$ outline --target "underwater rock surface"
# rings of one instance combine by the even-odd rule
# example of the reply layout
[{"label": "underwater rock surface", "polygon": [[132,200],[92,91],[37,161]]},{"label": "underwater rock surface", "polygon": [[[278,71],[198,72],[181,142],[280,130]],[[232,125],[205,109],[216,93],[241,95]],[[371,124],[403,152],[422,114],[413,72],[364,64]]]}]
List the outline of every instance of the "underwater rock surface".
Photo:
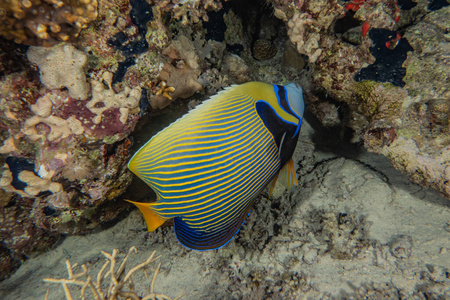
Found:
[{"label": "underwater rock surface", "polygon": [[[416,1],[369,0],[340,2],[332,0],[311,1],[259,0],[245,1],[194,0],[112,1],[82,1],[76,5],[69,1],[61,1],[62,6],[56,7],[53,1],[11,1],[1,6],[8,16],[0,25],[0,158],[0,227],[5,228],[0,234],[0,255],[5,278],[32,253],[53,246],[61,236],[85,233],[113,220],[130,207],[120,198],[132,181],[132,176],[125,166],[130,155],[160,127],[156,117],[178,115],[227,86],[255,80],[279,84],[298,81],[304,89],[307,108],[320,122],[345,140],[362,145],[368,150],[388,157],[393,165],[421,186],[431,187],[450,199],[450,122],[450,74],[448,37],[450,8],[437,1],[420,0]],[[323,222],[320,229],[329,236],[320,248],[304,248],[296,256],[313,265],[319,255],[330,252],[333,259],[368,259],[360,253],[382,249],[387,253],[392,246],[385,238],[375,249],[358,226],[368,221],[352,211],[341,217],[336,209],[322,213],[307,210]],[[245,297],[251,291],[263,295],[262,285],[269,285],[271,295],[293,296],[277,289],[277,282],[285,281],[301,290],[310,276],[274,268],[268,270],[259,265],[256,271],[231,270],[247,283],[248,291],[237,291],[235,297]],[[256,236],[241,237],[236,240],[255,252],[282,247],[271,238],[292,220],[282,219],[293,204],[285,194],[272,205],[278,206],[277,221],[270,229],[252,222]],[[365,168],[355,163],[337,159],[324,164],[331,170]],[[63,18],[41,20],[33,11],[38,4],[45,8],[45,14],[60,17],[64,8],[70,13]],[[366,286],[365,291],[353,291],[367,295],[381,287]],[[394,242],[408,244],[409,238],[393,238]],[[350,225],[337,230],[335,224],[341,221]],[[438,277],[435,273],[425,270],[429,279]],[[18,43],[39,46],[30,48],[15,44],[11,39]],[[390,286],[384,286],[388,294],[396,290]],[[424,286],[436,286],[428,282],[415,282]],[[265,208],[273,200],[262,199]],[[351,197],[360,200],[362,193]]]}]

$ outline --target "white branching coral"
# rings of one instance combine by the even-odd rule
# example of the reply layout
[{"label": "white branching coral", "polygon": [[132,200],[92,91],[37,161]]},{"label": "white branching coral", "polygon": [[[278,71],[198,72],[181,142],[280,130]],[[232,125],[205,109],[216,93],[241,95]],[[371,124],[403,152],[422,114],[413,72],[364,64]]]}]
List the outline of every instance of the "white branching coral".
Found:
[{"label": "white branching coral", "polygon": [[[89,110],[96,115],[93,119],[93,124],[99,124],[101,121],[103,112],[111,108],[119,108],[120,114],[120,121],[123,125],[127,120],[130,113],[139,113],[139,103],[141,95],[141,89],[138,85],[132,89],[126,86],[123,91],[116,93],[114,91],[111,84],[112,80],[112,74],[109,72],[104,72],[100,81],[94,80],[91,81],[92,89],[92,99],[85,105]],[[106,88],[103,82],[107,84]]]},{"label": "white branching coral", "polygon": [[[68,279],[63,279],[45,278],[44,282],[61,284],[67,300],[73,299],[69,286],[77,286],[81,288],[80,293],[82,299],[110,300],[121,299],[146,300],[171,300],[171,298],[163,294],[154,293],[154,286],[161,264],[159,264],[154,272],[149,294],[143,297],[139,296],[134,289],[134,285],[131,277],[134,273],[146,267],[160,257],[155,257],[155,251],[150,255],[148,259],[132,268],[125,274],[126,264],[131,253],[137,251],[135,247],[131,247],[117,269],[118,262],[117,259],[118,250],[115,248],[111,254],[103,251],[101,253],[105,256],[107,260],[102,267],[95,278],[90,275],[87,266],[83,264],[79,273],[74,273],[74,268],[78,267],[76,264],[72,266],[69,260],[65,261],[68,273]],[[106,291],[105,286],[108,286],[108,280],[110,284]],[[49,291],[47,291],[46,299],[48,299]]]},{"label": "white branching coral", "polygon": [[85,70],[84,71],[87,61],[87,57],[83,52],[78,50],[70,44],[61,44],[50,48],[40,47],[30,47],[27,53],[28,59],[39,67],[41,83],[50,89],[58,89],[65,86],[68,90],[70,96],[76,99],[84,100],[87,98],[89,90],[89,85],[86,81]]}]

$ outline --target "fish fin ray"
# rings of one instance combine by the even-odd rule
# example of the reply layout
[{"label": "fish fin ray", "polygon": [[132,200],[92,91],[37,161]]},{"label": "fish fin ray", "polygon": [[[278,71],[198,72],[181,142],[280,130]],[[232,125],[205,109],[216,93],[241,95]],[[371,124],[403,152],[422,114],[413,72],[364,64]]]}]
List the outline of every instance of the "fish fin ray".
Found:
[{"label": "fish fin ray", "polygon": [[298,185],[297,174],[296,176],[295,167],[292,158],[283,166],[278,175],[278,180],[279,178],[280,182],[285,188],[290,189]]}]

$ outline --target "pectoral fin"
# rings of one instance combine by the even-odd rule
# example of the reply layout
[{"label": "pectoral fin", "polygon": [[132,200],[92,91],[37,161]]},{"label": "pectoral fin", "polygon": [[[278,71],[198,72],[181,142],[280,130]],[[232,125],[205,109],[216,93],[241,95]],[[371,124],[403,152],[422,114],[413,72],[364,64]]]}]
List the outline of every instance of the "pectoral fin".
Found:
[{"label": "pectoral fin", "polygon": [[278,179],[282,185],[288,189],[290,189],[298,185],[297,174],[296,176],[295,167],[292,158],[291,159],[287,161],[287,162],[280,171],[278,175]]}]

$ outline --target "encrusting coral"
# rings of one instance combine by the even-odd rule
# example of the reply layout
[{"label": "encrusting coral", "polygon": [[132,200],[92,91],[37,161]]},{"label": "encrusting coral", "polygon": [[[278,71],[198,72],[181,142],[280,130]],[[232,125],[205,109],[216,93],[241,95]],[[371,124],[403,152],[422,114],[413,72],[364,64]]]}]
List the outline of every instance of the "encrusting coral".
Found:
[{"label": "encrusting coral", "polygon": [[[104,72],[100,81],[94,80],[91,81],[92,87],[92,99],[85,105],[89,110],[96,115],[92,120],[94,124],[99,124],[102,119],[102,114],[107,110],[113,108],[119,108],[120,114],[119,120],[123,125],[127,121],[130,113],[134,114],[139,112],[139,102],[141,94],[141,89],[138,85],[132,89],[126,86],[121,92],[115,93],[112,87],[112,73],[108,72]],[[104,82],[107,86],[105,87]]]},{"label": "encrusting coral", "polygon": [[[281,1],[275,1],[275,16],[287,21],[288,35],[292,41],[296,44],[298,53],[307,55],[311,63],[315,63],[321,54],[324,48],[320,41],[323,33],[328,31],[333,22],[339,18],[343,14],[344,10],[342,6],[336,1],[321,0],[319,1],[302,1],[298,4],[289,4],[285,7],[286,4]],[[288,15],[293,15],[289,19]]]},{"label": "encrusting coral", "polygon": [[319,45],[320,38],[319,29],[308,32],[307,29],[309,27],[313,28],[311,25],[313,24],[313,20],[305,13],[302,14],[296,13],[291,20],[287,23],[289,29],[288,34],[290,37],[292,42],[296,44],[298,52],[307,55],[311,63],[314,63],[322,52],[322,50]]},{"label": "encrusting coral", "polygon": [[[84,129],[81,122],[74,116],[71,116],[67,119],[63,119],[57,116],[51,115],[52,103],[50,99],[45,95],[40,97],[35,104],[31,106],[31,110],[36,115],[26,120],[23,128],[23,132],[30,140],[35,141],[41,138],[44,138],[51,142],[61,139],[67,138],[71,134],[79,135],[83,133]],[[42,124],[49,126],[49,130],[39,130],[37,127]]]},{"label": "encrusting coral", "polygon": [[78,36],[80,30],[86,27],[88,23],[97,17],[97,0],[85,0],[81,1],[67,0],[10,0],[10,1],[0,1],[0,35],[13,40],[17,43],[36,46],[50,46],[62,41],[66,41]]},{"label": "encrusting coral", "polygon": [[160,81],[165,82],[160,87],[154,96],[150,97],[150,103],[153,108],[163,108],[169,105],[174,100],[178,98],[187,98],[191,96],[196,92],[202,90],[203,86],[198,82],[198,78],[201,73],[199,63],[199,58],[196,52],[196,49],[192,41],[188,38],[184,36],[179,36],[178,40],[173,40],[171,44],[163,51],[163,55],[167,57],[168,61],[164,63],[159,75]]},{"label": "encrusting coral", "polygon": [[[131,253],[137,253],[136,247],[131,247],[126,255],[121,262],[117,269],[119,262],[117,256],[118,252],[115,248],[111,254],[103,251],[101,252],[107,259],[93,281],[86,264],[81,265],[81,271],[75,274],[73,269],[78,265],[76,264],[72,266],[69,260],[65,260],[68,273],[68,279],[63,279],[45,278],[43,282],[61,284],[67,300],[73,300],[69,286],[76,286],[81,288],[80,295],[82,299],[111,300],[122,299],[145,300],[170,300],[173,299],[163,294],[155,293],[154,290],[155,281],[159,271],[161,264],[155,269],[151,283],[150,289],[150,293],[145,296],[139,296],[135,290],[132,275],[142,269],[145,273],[145,268],[160,257],[155,257],[155,252],[154,250],[147,260],[137,265],[125,272],[127,262]],[[49,299],[49,290],[47,290],[46,300]],[[109,286],[107,290],[104,289],[108,284],[109,280]]]},{"label": "encrusting coral", "polygon": [[2,175],[0,179],[0,188],[7,192],[13,192],[18,194],[24,197],[30,197],[37,196],[40,192],[45,191],[49,191],[53,193],[57,193],[62,191],[62,184],[54,182],[48,179],[41,178],[33,173],[32,171],[26,170],[21,171],[17,176],[17,179],[27,185],[22,190],[16,189],[12,186],[13,177],[10,171],[9,171],[5,165],[5,170]]},{"label": "encrusting coral", "polygon": [[188,1],[166,0],[153,0],[152,2],[162,10],[172,12],[175,19],[179,20],[184,26],[189,25],[200,22],[202,20],[207,22],[209,19],[207,13],[208,9],[209,10],[219,11],[222,7],[222,1],[218,0],[198,0]]},{"label": "encrusting coral", "polygon": [[27,52],[27,56],[30,61],[39,66],[41,83],[50,89],[58,89],[65,86],[68,90],[70,96],[76,99],[84,100],[87,98],[89,90],[89,84],[86,82],[85,69],[87,61],[87,57],[83,52],[78,50],[70,44],[61,44],[51,48],[37,47],[31,47]]}]

